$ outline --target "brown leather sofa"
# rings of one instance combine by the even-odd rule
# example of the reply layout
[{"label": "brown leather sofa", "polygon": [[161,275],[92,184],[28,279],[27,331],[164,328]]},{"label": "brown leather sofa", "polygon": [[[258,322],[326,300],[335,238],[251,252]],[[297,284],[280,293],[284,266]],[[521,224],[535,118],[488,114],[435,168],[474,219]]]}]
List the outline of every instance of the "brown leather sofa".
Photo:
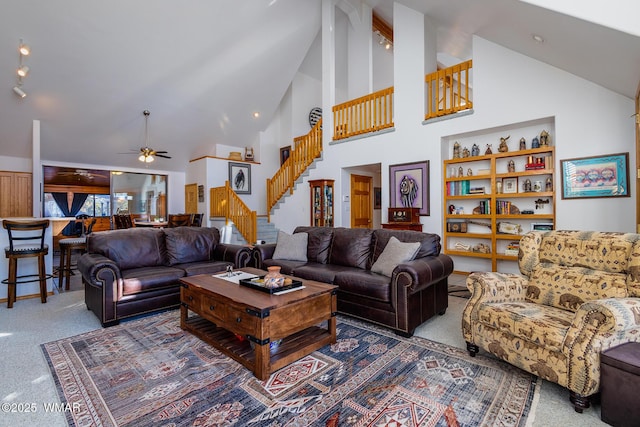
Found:
[{"label": "brown leather sofa", "polygon": [[[305,279],[338,285],[337,302],[338,312],[388,327],[399,335],[412,336],[415,328],[436,314],[444,314],[448,306],[448,276],[453,272],[453,260],[448,256],[441,253],[440,235],[401,230],[316,227],[297,227],[293,233],[308,233],[307,261],[293,261],[273,258],[276,244],[257,245],[253,249],[251,265],[265,270],[268,266],[279,265],[282,273]],[[398,265],[389,277],[372,272],[371,269],[393,235],[401,242],[419,242],[420,246],[413,260]]]},{"label": "brown leather sofa", "polygon": [[85,300],[87,307],[95,313],[104,327],[118,324],[121,319],[157,310],[178,307],[180,303],[180,277],[202,274],[210,274],[226,270],[228,265],[238,268],[246,266],[250,260],[251,251],[248,247],[220,243],[219,229],[203,227],[177,227],[164,229],[148,228],[133,228],[92,233],[87,239],[87,253],[78,258],[78,266],[85,288]]}]

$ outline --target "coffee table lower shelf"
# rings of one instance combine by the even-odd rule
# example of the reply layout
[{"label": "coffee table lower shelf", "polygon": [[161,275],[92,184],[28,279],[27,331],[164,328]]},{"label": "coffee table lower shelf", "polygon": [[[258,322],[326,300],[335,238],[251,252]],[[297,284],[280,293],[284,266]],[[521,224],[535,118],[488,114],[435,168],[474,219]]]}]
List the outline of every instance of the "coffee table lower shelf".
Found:
[{"label": "coffee table lower shelf", "polygon": [[[253,349],[248,339],[242,340],[235,334],[198,315],[194,315],[187,318],[186,322],[181,322],[181,328],[195,335],[202,340],[213,346],[224,354],[232,358],[253,372],[261,380],[267,380],[270,374],[278,370],[324,346],[334,342],[332,335],[326,327],[313,326],[285,337],[276,349],[269,351],[269,343],[263,344],[267,349],[267,360],[263,360],[263,366],[259,369],[256,359],[256,353],[259,349],[259,344],[255,344]],[[260,377],[259,372],[264,374]]]}]

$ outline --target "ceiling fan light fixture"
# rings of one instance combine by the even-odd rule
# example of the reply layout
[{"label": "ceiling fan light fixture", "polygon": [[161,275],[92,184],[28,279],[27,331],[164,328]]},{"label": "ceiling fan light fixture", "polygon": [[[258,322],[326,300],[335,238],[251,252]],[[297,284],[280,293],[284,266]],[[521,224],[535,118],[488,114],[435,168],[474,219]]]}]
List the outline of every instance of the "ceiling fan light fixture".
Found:
[{"label": "ceiling fan light fixture", "polygon": [[146,154],[141,154],[138,159],[140,161],[144,163],[150,163],[154,161],[154,157],[152,155]]}]

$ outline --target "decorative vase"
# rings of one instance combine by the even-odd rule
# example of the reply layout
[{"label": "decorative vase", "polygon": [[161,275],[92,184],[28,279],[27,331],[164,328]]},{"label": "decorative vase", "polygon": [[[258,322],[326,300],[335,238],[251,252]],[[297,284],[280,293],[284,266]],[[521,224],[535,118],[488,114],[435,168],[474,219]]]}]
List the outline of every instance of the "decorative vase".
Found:
[{"label": "decorative vase", "polygon": [[280,266],[271,266],[267,268],[268,272],[264,277],[264,286],[270,289],[277,288],[283,286],[285,278],[280,272],[281,268]]}]

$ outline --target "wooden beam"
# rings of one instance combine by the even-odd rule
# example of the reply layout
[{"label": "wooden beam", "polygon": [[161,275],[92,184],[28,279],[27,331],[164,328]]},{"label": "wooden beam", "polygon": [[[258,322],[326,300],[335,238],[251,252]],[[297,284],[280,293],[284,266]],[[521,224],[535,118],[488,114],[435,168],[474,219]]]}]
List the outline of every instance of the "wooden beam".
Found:
[{"label": "wooden beam", "polygon": [[372,29],[374,32],[379,31],[381,35],[392,43],[393,43],[393,28],[386,22],[381,18],[374,12],[372,14]]}]

